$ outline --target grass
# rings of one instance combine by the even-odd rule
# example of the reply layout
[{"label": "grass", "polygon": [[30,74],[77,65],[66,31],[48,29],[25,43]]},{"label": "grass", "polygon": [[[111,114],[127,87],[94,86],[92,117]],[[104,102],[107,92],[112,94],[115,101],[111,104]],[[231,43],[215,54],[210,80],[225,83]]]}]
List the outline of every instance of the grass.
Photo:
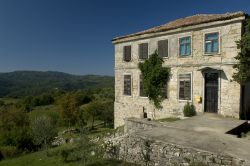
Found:
[{"label": "grass", "polygon": [[0,101],[2,101],[6,104],[15,104],[19,102],[20,100],[21,99],[17,99],[4,97],[5,98],[0,98]]},{"label": "grass", "polygon": [[[0,161],[0,166],[82,166],[84,165],[83,162],[71,162],[67,163],[63,162],[62,158],[58,155],[52,156],[53,157],[48,157],[46,151],[41,151],[39,152],[38,152],[27,154],[26,155],[11,159]],[[98,160],[90,162],[92,163],[87,164],[87,166],[137,166],[134,164],[128,163],[121,161],[104,159],[100,159]]]},{"label": "grass", "polygon": [[161,122],[172,122],[180,120],[180,118],[176,117],[167,117],[169,118],[165,118],[156,120],[156,121]]}]

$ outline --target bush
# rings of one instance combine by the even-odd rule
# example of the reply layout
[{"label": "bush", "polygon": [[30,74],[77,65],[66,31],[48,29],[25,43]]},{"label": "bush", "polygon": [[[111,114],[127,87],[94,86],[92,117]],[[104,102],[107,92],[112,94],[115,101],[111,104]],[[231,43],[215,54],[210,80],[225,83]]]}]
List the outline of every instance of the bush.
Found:
[{"label": "bush", "polygon": [[1,155],[3,159],[11,158],[15,157],[18,153],[18,151],[16,147],[14,146],[2,146],[0,149],[0,161],[1,159]]},{"label": "bush", "polygon": [[57,134],[56,127],[55,129],[55,124],[53,124],[50,118],[45,116],[42,116],[37,118],[32,122],[32,126],[33,141],[35,145],[43,146],[47,147],[47,145],[51,145],[50,144],[54,138]]},{"label": "bush", "polygon": [[184,107],[183,112],[185,117],[189,117],[194,116],[196,115],[195,106],[193,104],[189,104],[189,102],[187,102],[187,103]]}]

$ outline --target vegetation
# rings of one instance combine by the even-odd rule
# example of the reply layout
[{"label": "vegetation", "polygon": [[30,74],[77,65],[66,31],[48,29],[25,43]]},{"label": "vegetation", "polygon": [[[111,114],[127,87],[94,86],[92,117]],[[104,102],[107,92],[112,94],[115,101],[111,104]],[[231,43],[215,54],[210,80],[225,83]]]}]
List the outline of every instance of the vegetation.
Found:
[{"label": "vegetation", "polygon": [[149,59],[145,60],[145,62],[143,62],[139,63],[139,68],[143,77],[143,82],[145,93],[148,97],[150,101],[152,101],[154,105],[156,108],[160,108],[162,107],[161,104],[164,98],[163,94],[162,93],[162,89],[167,83],[169,79],[170,75],[170,68],[168,67],[164,67],[162,66],[163,60],[162,58],[158,56],[157,52],[153,53],[155,54],[150,55]]},{"label": "vegetation", "polygon": [[0,165],[82,165],[132,165],[118,161],[102,159],[102,150],[97,143],[89,140],[106,132],[113,133],[113,104],[114,100],[113,77],[97,76],[76,76],[55,72],[15,72],[11,73],[0,74],[0,88],[7,90],[3,94],[0,90],[0,96],[6,96],[0,99]]},{"label": "vegetation", "polygon": [[62,91],[66,91],[85,90],[89,89],[108,88],[112,88],[114,85],[114,78],[110,76],[100,76],[92,75],[80,76],[68,74],[60,72],[54,72],[48,71],[50,72],[27,71],[15,71],[17,72],[4,73],[0,73],[0,97],[5,97],[7,96],[15,98],[17,97],[34,96],[40,95],[40,94],[53,91],[55,93],[59,93]]},{"label": "vegetation", "polygon": [[234,65],[235,70],[236,68],[236,73],[234,73],[233,78],[236,81],[240,84],[244,85],[246,82],[250,81],[249,78],[250,80],[250,18],[248,18],[247,20],[246,18],[244,33],[240,40],[238,41],[237,42],[237,46],[240,51],[236,57],[234,58],[239,61],[239,63]]},{"label": "vegetation", "polygon": [[34,121],[33,121],[31,125],[33,138],[33,143],[36,145],[41,146],[45,146],[46,149],[49,145],[50,145],[54,138],[57,134],[55,123],[51,120],[52,119],[46,116],[39,116],[41,117],[36,117]]},{"label": "vegetation", "polygon": [[183,113],[185,117],[189,117],[194,116],[196,115],[195,106],[194,105],[189,103],[188,101],[184,107],[183,112]]}]

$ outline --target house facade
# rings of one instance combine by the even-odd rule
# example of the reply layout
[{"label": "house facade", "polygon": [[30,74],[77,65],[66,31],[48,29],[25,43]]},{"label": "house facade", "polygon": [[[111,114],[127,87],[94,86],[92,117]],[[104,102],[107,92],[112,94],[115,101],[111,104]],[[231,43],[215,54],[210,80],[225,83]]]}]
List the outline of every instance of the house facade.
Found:
[{"label": "house facade", "polygon": [[[140,32],[112,39],[115,49],[115,96],[114,111],[115,127],[123,125],[125,117],[142,117],[145,112],[149,118],[158,119],[173,116],[183,116],[183,106],[188,102],[192,102],[195,106],[197,112],[209,112],[231,117],[239,118],[241,86],[231,79],[234,72],[233,65],[238,62],[234,58],[238,52],[236,42],[241,38],[243,31],[243,22],[246,16],[244,12],[237,12],[235,13],[196,15],[180,19]],[[162,104],[163,108],[158,111],[143,92],[143,86],[142,77],[138,65],[156,51],[164,60],[163,66],[167,66],[171,68],[171,77],[162,90],[165,98]]]}]

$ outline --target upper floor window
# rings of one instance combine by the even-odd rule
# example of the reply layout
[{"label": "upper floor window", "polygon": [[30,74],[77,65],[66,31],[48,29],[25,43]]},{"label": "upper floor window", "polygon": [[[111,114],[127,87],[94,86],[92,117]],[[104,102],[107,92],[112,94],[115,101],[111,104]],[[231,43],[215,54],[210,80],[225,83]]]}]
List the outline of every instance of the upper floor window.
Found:
[{"label": "upper floor window", "polygon": [[143,76],[141,74],[140,76],[140,89],[139,93],[140,97],[147,97],[147,95],[145,93],[143,80]]},{"label": "upper floor window", "polygon": [[184,37],[179,39],[179,55],[182,56],[186,56],[191,55],[191,38],[190,36],[188,37]]},{"label": "upper floor window", "polygon": [[168,40],[161,40],[159,41],[158,42],[158,53],[159,57],[163,57],[161,58],[165,57],[168,57]]},{"label": "upper floor window", "polygon": [[131,96],[131,90],[132,92],[131,88],[131,84],[132,86],[131,81],[131,75],[124,75],[124,95],[128,95]]},{"label": "upper floor window", "polygon": [[205,54],[216,53],[220,52],[219,51],[219,33],[217,32],[215,33],[213,33],[205,34]]},{"label": "upper floor window", "polygon": [[191,75],[190,73],[188,74],[179,74],[179,100],[191,100]]},{"label": "upper floor window", "polygon": [[147,59],[148,57],[148,43],[143,43],[139,44],[139,59]]},{"label": "upper floor window", "polygon": [[131,61],[131,46],[124,46],[123,49],[123,59],[126,63],[127,62]]}]

